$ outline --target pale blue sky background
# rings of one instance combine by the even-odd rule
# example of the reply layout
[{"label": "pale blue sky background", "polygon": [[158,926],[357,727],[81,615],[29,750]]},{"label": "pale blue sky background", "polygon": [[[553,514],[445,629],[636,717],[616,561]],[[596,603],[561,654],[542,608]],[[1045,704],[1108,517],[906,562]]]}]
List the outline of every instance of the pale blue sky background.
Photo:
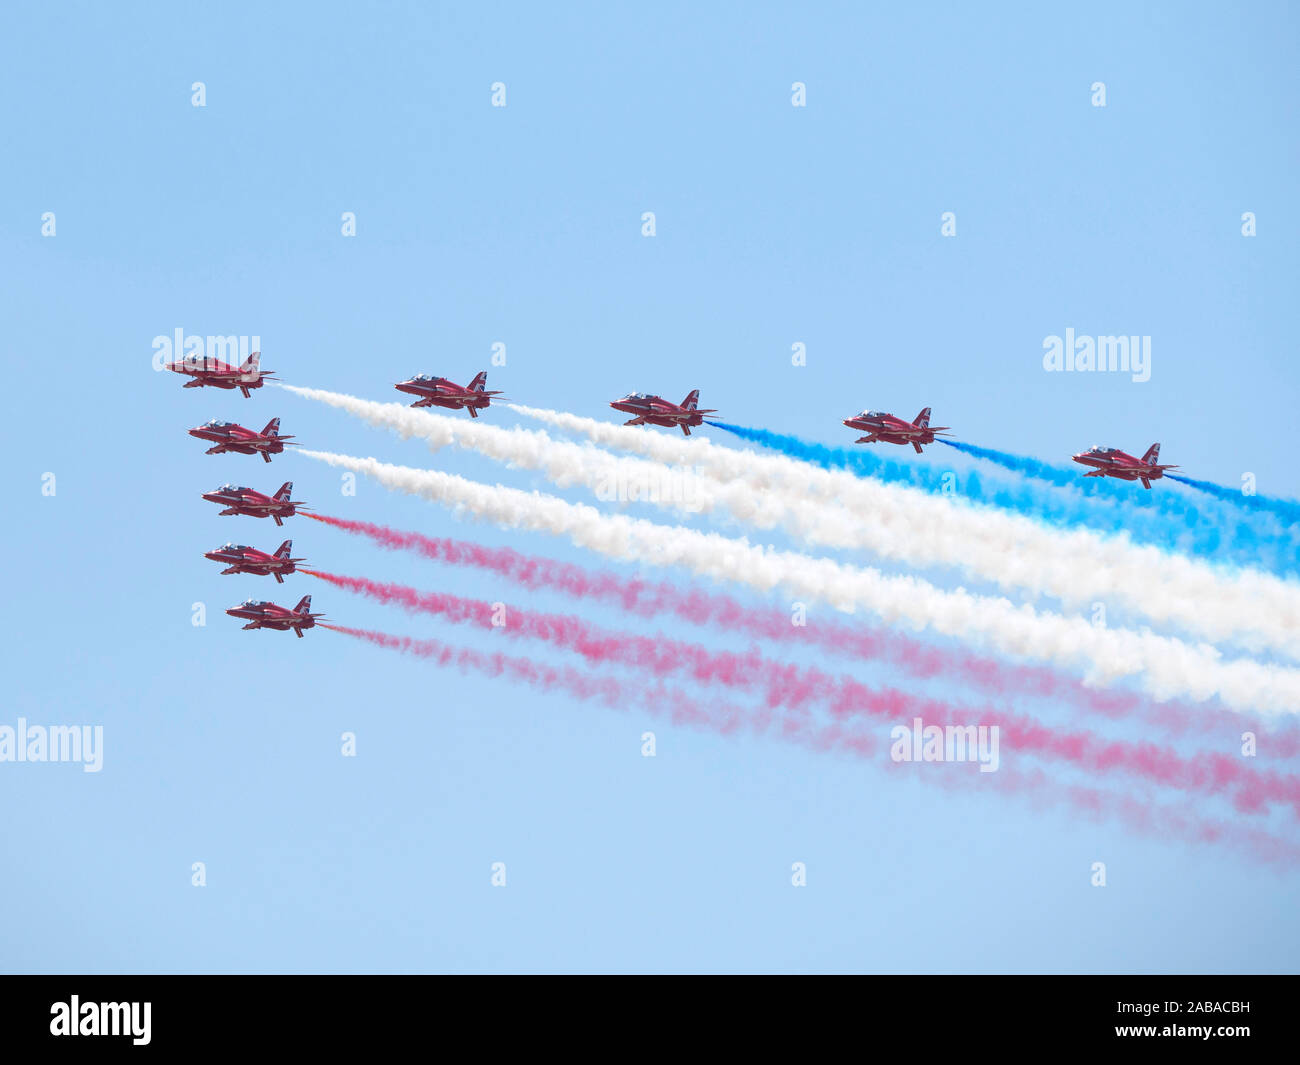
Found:
[{"label": "pale blue sky background", "polygon": [[[270,523],[220,516],[198,494],[227,479],[272,491],[286,478],[319,510],[591,563],[564,543],[480,527],[364,482],[354,500],[340,497],[338,473],[299,458],[207,457],[183,429],[215,416],[260,428],[274,413],[306,444],[546,489],[545,483],[451,451],[437,457],[270,388],[248,401],[151,373],[151,339],[172,332],[260,335],[266,365],[288,381],[390,399],[390,384],[422,369],[468,380],[501,340],[509,361],[488,380],[520,401],[614,419],[605,402],[635,388],[679,398],[694,386],[730,420],[847,443],[840,419],[868,406],[911,416],[925,404],[966,440],[1051,458],[1103,441],[1139,454],[1154,440],[1190,475],[1228,483],[1253,470],[1264,493],[1300,495],[1288,437],[1297,389],[1297,18],[1294,5],[975,6],[734,4],[277,6],[10,4],[0,16],[0,316],[5,385],[6,722],[103,723],[105,769],[0,764],[5,837],[0,968],[7,971],[1295,971],[1297,875],[1262,870],[1228,850],[1153,840],[1002,797],[959,795],[767,740],[719,738],[429,667],[331,634],[246,633],[220,611],[250,595],[292,603],[307,590],[339,622],[494,646],[486,638],[381,609],[310,581],[223,577],[200,554],[230,538],[273,549],[283,536]],[[482,577],[391,554],[297,518],[294,551],[321,566],[494,600],[514,593]],[[1065,331],[1152,335],[1152,380],[1043,373],[1042,338]],[[620,624],[617,614],[536,595],[525,602]],[[643,728],[657,728],[659,757],[639,757]],[[358,732],[359,757],[339,757],[342,730]],[[1110,887],[1088,886],[1094,860],[1108,862]],[[509,887],[489,887],[491,862],[508,863]],[[790,887],[791,862],[808,863],[809,887]],[[939,237],[941,212],[957,212],[958,237]],[[190,887],[192,861],[207,862],[209,887]],[[790,107],[791,82],[807,83],[808,108]],[[340,237],[341,212],[356,211],[358,236]],[[492,82],[508,85],[508,107],[490,107]],[[1258,214],[1258,237],[1240,236],[1242,212]],[[639,236],[645,210],[657,212],[658,236]],[[793,342],[807,344],[808,367],[789,366]],[[207,83],[207,107],[190,106],[192,82]],[[44,211],[57,213],[57,237],[39,235]],[[1089,105],[1096,80],[1107,83],[1108,107]],[[207,627],[190,626],[193,602],[207,604]],[[672,636],[740,646],[677,626]]]}]

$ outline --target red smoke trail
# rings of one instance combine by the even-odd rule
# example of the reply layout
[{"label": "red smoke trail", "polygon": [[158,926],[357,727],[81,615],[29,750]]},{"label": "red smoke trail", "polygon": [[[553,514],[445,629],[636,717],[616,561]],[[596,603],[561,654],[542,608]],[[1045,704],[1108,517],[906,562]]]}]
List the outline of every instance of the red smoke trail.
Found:
[{"label": "red smoke trail", "polygon": [[726,735],[746,729],[762,735],[774,727],[780,738],[820,751],[839,750],[865,757],[874,749],[874,736],[839,723],[818,727],[809,716],[795,712],[783,717],[768,710],[753,711],[711,701],[707,707],[682,698],[681,693],[662,684],[627,683],[615,676],[596,676],[568,667],[554,667],[523,658],[450,645],[435,640],[417,639],[320,622],[317,626],[465,672],[505,678],[548,693],[559,692],[583,701],[596,700],[619,709],[635,705],[657,715],[669,709],[672,723],[697,726]]},{"label": "red smoke trail", "polygon": [[441,562],[490,571],[524,588],[555,590],[571,596],[611,603],[642,617],[671,614],[696,625],[717,627],[759,639],[810,643],[845,657],[888,661],[916,677],[955,679],[997,696],[1020,695],[1053,699],[1105,717],[1117,718],[1134,713],[1178,737],[1190,730],[1203,732],[1251,729],[1259,739],[1260,754],[1291,758],[1300,752],[1300,729],[1279,727],[1268,732],[1225,710],[1179,703],[1154,704],[1130,692],[1101,692],[1044,667],[1010,665],[967,652],[930,646],[902,634],[869,626],[820,621],[802,626],[792,625],[790,616],[772,608],[751,608],[730,597],[663,582],[652,582],[528,555],[506,548],[488,548],[473,543],[395,530],[380,525],[310,513],[305,516],[347,532],[368,537],[387,549],[412,551]]},{"label": "red smoke trail", "polygon": [[[571,669],[547,666],[524,659],[456,647],[431,640],[419,640],[321,622],[317,625],[376,645],[490,677],[509,677],[545,691],[561,691],[584,700],[595,699],[619,710],[638,700],[654,713],[671,706],[673,723],[701,725],[724,734],[735,731],[748,718],[754,732],[762,733],[769,722],[766,716],[732,707],[703,708],[658,684],[651,690],[640,684],[626,685],[611,677],[595,678]],[[1062,786],[1037,769],[1019,773],[1000,768],[994,781],[984,781],[987,774],[936,772],[927,778],[946,787],[992,787],[1027,798],[1037,810],[1059,802],[1092,818],[1113,817],[1140,833],[1164,840],[1176,838],[1193,843],[1219,843],[1240,848],[1257,860],[1291,866],[1300,861],[1300,848],[1264,832],[1206,821],[1183,809],[1165,807],[1091,788]],[[781,736],[821,751],[841,751],[867,759],[872,749],[871,736],[845,735],[838,726],[810,733],[804,721],[782,721]]]},{"label": "red smoke trail", "polygon": [[[1300,846],[1261,830],[1232,823],[1204,820],[1186,803],[1173,806],[1155,804],[1143,797],[1060,783],[1036,767],[1023,770],[1008,769],[1004,765],[995,775],[998,789],[1028,800],[1037,812],[1060,804],[1070,810],[1072,821],[1077,814],[1098,822],[1109,818],[1142,835],[1164,840],[1172,838],[1195,844],[1220,844],[1240,850],[1255,860],[1284,867],[1293,867],[1300,862]],[[963,789],[967,791],[985,786],[980,774],[940,773],[932,775],[936,783],[948,790]],[[907,771],[915,764],[900,763],[889,767]]]},{"label": "red smoke trail", "polygon": [[[1067,761],[1089,771],[1125,773],[1162,786],[1216,795],[1229,794],[1242,812],[1261,812],[1268,802],[1287,802],[1300,815],[1300,776],[1244,768],[1233,756],[1205,753],[1187,759],[1168,747],[1107,740],[1090,732],[1062,732],[1027,717],[986,707],[957,709],[943,702],[889,688],[871,688],[846,675],[834,676],[817,669],[777,663],[752,650],[746,653],[720,652],[662,636],[649,637],[598,628],[575,616],[532,612],[509,608],[499,627],[507,634],[542,640],[575,653],[596,664],[637,668],[659,676],[684,671],[697,681],[764,693],[768,707],[806,711],[821,704],[839,721],[862,715],[909,723],[918,717],[927,725],[996,725],[1012,750]],[[299,567],[304,572],[337,586],[410,611],[437,615],[451,622],[493,627],[496,609],[490,603]]]}]

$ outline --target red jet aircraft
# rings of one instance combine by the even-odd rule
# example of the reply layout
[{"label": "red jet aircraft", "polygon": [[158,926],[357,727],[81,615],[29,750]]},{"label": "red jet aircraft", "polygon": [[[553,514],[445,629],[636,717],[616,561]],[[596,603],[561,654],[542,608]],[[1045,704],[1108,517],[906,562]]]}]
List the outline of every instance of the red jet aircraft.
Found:
[{"label": "red jet aircraft", "polygon": [[211,492],[202,494],[203,499],[225,506],[220,515],[245,515],[261,518],[272,517],[278,527],[283,524],[282,518],[293,516],[296,512],[296,508],[305,507],[303,503],[291,499],[293,483],[288,481],[271,497],[245,487],[226,484]]},{"label": "red jet aircraft", "polygon": [[306,559],[290,557],[293,541],[285,540],[273,555],[245,545],[239,545],[229,542],[214,550],[204,553],[204,558],[227,564],[228,568],[221,571],[222,575],[245,573],[260,575],[273,575],[278,583],[283,583],[283,576],[296,572],[296,564]]},{"label": "red jet aircraft", "polygon": [[870,443],[880,441],[901,445],[911,444],[918,454],[922,453],[922,445],[932,443],[937,435],[943,435],[947,427],[931,427],[929,423],[931,408],[923,408],[911,424],[889,413],[867,410],[855,417],[842,421],[845,426],[869,434],[858,439],[855,443]]},{"label": "red jet aircraft", "polygon": [[1086,451],[1072,456],[1073,461],[1093,468],[1084,477],[1113,477],[1130,481],[1140,480],[1146,489],[1150,489],[1152,480],[1160,479],[1166,470],[1180,468],[1175,465],[1158,465],[1160,443],[1154,443],[1140,459],[1116,449],[1095,445]]},{"label": "red jet aircraft", "polygon": [[291,610],[267,601],[247,600],[236,607],[227,609],[226,614],[250,622],[243,626],[243,630],[267,628],[282,631],[293,630],[300,639],[303,635],[303,629],[314,627],[318,618],[326,617],[323,613],[311,613],[311,596],[307,595]]},{"label": "red jet aircraft", "polygon": [[182,387],[189,388],[209,386],[228,390],[238,388],[246,398],[250,398],[250,390],[263,387],[263,380],[274,376],[274,372],[259,370],[260,352],[253,352],[241,366],[234,367],[215,358],[194,354],[185,357],[180,361],[166,364],[166,369],[192,378]]},{"label": "red jet aircraft", "polygon": [[411,407],[424,407],[437,406],[452,409],[465,409],[476,419],[479,410],[490,407],[491,397],[503,395],[501,391],[484,391],[488,372],[482,371],[476,375],[467,387],[460,386],[445,378],[428,374],[418,374],[404,382],[394,385],[397,390],[420,397]]},{"label": "red jet aircraft", "polygon": [[285,443],[293,440],[292,436],[281,436],[279,432],[280,418],[272,419],[259,434],[234,423],[214,419],[194,429],[188,430],[188,434],[199,439],[214,442],[215,446],[207,450],[205,454],[218,454],[230,452],[245,454],[260,454],[268,464],[271,460],[271,454],[282,454]]},{"label": "red jet aircraft", "polygon": [[612,408],[636,416],[623,424],[630,425],[650,424],[667,427],[680,427],[686,436],[690,435],[689,427],[704,424],[703,415],[718,412],[711,409],[697,409],[699,389],[690,392],[679,406],[657,396],[644,393],[632,393],[609,404]]}]

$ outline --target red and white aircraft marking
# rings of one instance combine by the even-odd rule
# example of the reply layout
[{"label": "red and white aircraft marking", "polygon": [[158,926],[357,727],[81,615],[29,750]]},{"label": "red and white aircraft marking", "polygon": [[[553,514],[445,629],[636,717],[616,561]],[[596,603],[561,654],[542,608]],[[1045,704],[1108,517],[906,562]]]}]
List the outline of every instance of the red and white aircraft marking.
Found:
[{"label": "red and white aircraft marking", "polygon": [[845,426],[869,434],[858,439],[856,443],[884,442],[902,445],[911,444],[919,455],[922,451],[922,445],[932,443],[937,435],[948,435],[943,431],[950,427],[931,427],[929,423],[931,408],[925,407],[911,423],[889,413],[871,410],[865,411],[855,417],[842,421]]},{"label": "red and white aircraft marking", "polygon": [[1096,445],[1073,456],[1073,461],[1082,465],[1093,467],[1084,477],[1112,477],[1129,481],[1141,481],[1145,489],[1150,489],[1152,480],[1163,478],[1165,470],[1178,469],[1177,465],[1158,465],[1160,443],[1154,443],[1140,459],[1117,449]]},{"label": "red and white aircraft marking", "polygon": [[260,352],[253,352],[241,366],[235,367],[215,358],[197,354],[186,356],[179,361],[167,364],[166,369],[192,378],[184,384],[184,388],[213,387],[230,390],[238,388],[246,398],[250,398],[250,390],[263,387],[263,380],[274,376],[274,372],[259,370]]},{"label": "red and white aircraft marking", "polygon": [[716,409],[697,409],[699,393],[697,389],[691,391],[680,404],[674,404],[656,395],[636,392],[610,403],[612,408],[635,416],[623,424],[631,426],[646,424],[668,427],[680,427],[685,435],[690,436],[690,427],[704,424],[703,415],[717,413]]},{"label": "red and white aircraft marking", "polygon": [[279,432],[280,418],[272,419],[260,433],[248,429],[235,423],[214,419],[187,432],[192,436],[215,444],[204,453],[209,455],[233,452],[244,454],[261,454],[265,462],[269,463],[271,454],[282,454],[285,444],[292,441],[292,436],[281,436]]},{"label": "red and white aircraft marking", "polygon": [[245,487],[226,484],[211,492],[201,494],[203,499],[225,506],[220,515],[245,515],[261,518],[272,517],[278,527],[283,524],[282,518],[293,516],[298,508],[305,508],[306,504],[291,499],[293,482],[286,482],[272,497]]},{"label": "red and white aircraft marking", "polygon": [[397,390],[420,397],[411,407],[425,407],[436,406],[452,409],[466,409],[472,417],[478,417],[478,411],[490,406],[492,397],[501,396],[502,392],[485,390],[487,371],[482,371],[475,376],[468,386],[461,386],[443,377],[422,373],[394,386]]},{"label": "red and white aircraft marking", "polygon": [[229,542],[214,550],[204,553],[204,558],[226,564],[228,568],[221,570],[222,575],[245,573],[259,575],[273,575],[278,583],[283,583],[283,576],[296,572],[296,565],[306,559],[290,557],[293,542],[286,539],[272,555],[254,548]]},{"label": "red and white aircraft marking", "polygon": [[238,606],[225,610],[228,615],[249,621],[243,626],[243,630],[268,628],[280,631],[293,630],[300,639],[303,635],[303,630],[314,627],[317,619],[325,617],[324,613],[311,613],[311,595],[303,597],[292,610],[267,601],[247,600]]}]

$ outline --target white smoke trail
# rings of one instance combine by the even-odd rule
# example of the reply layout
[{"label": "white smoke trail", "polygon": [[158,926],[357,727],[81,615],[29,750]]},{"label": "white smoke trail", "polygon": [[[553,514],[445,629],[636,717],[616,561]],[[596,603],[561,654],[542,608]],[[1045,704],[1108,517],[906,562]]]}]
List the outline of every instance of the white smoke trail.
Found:
[{"label": "white smoke trail", "polygon": [[1300,672],[1246,660],[1225,661],[1215,649],[1141,631],[1099,628],[1080,618],[1068,618],[961,590],[945,591],[912,577],[888,577],[877,571],[778,550],[683,527],[668,527],[537,493],[479,483],[447,473],[397,466],[366,458],[302,449],[297,454],[371,476],[383,485],[453,507],[460,513],[507,527],[565,536],[577,545],[614,558],[662,566],[679,565],[711,578],[741,583],[764,592],[779,588],[802,598],[823,601],[846,613],[869,609],[887,623],[904,623],[987,646],[1001,653],[1083,672],[1091,683],[1109,683],[1131,676],[1157,700],[1180,695],[1199,700],[1217,696],[1234,709],[1280,714],[1300,711]]},{"label": "white smoke trail", "polygon": [[948,564],[1003,587],[1054,598],[1072,608],[1096,602],[1118,605],[1156,623],[1176,625],[1192,635],[1217,642],[1232,641],[1251,651],[1268,650],[1300,660],[1300,586],[1257,570],[1225,571],[1184,556],[1083,529],[1060,529],[996,508],[966,504],[959,496],[936,496],[913,488],[817,467],[791,458],[718,445],[702,438],[690,441],[555,411],[508,404],[510,409],[560,429],[583,435],[598,445],[618,448],[664,463],[689,463],[723,483],[743,483],[794,503],[822,506],[803,520],[814,526],[827,505],[847,509],[852,519],[849,534],[842,538],[840,523],[812,533],[830,546],[861,546],[908,564]]},{"label": "white smoke trail", "polygon": [[572,415],[512,405],[511,409],[589,438],[646,455],[650,461],[625,458],[523,429],[510,429],[322,390],[285,386],[296,394],[332,405],[405,437],[421,437],[434,449],[454,443],[505,463],[540,471],[561,488],[583,483],[604,499],[619,486],[641,487],[643,499],[690,514],[722,509],[755,528],[781,527],[810,545],[864,550],[912,566],[946,566],[1009,590],[1054,598],[1070,608],[1101,602],[1214,642],[1234,641],[1251,652],[1267,650],[1300,659],[1300,589],[1264,573],[1222,574],[1199,562],[1080,530],[1064,531],[985,507],[955,507],[952,501],[912,489],[816,468],[792,459],[641,432]]}]

